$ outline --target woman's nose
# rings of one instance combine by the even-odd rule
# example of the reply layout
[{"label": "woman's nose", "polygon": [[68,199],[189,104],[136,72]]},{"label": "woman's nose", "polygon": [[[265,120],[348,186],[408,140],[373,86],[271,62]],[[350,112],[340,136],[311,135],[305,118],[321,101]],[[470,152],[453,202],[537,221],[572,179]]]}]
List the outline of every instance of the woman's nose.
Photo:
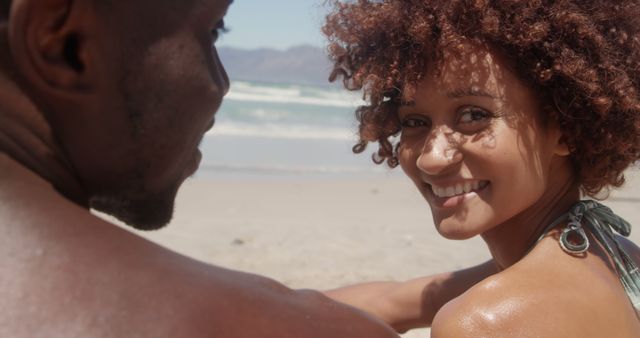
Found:
[{"label": "woman's nose", "polygon": [[456,137],[456,133],[444,127],[432,129],[432,133],[426,139],[419,157],[416,164],[420,170],[429,175],[440,175],[453,165],[459,163],[462,159],[462,154],[459,149],[459,143]]}]

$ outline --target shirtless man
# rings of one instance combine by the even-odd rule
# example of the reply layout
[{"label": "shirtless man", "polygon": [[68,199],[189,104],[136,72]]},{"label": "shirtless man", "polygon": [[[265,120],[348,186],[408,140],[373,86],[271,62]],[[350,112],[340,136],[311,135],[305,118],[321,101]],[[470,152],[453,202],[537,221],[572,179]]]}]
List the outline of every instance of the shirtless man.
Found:
[{"label": "shirtless man", "polygon": [[213,123],[214,115],[228,87],[228,80],[213,46],[230,0],[128,0],[0,0],[0,300],[0,337],[396,337],[392,330],[364,313],[332,301],[317,292],[291,290],[269,279],[207,265],[169,251],[89,214],[90,207],[107,212],[138,229],[158,229],[170,220],[175,194],[184,179],[196,170],[200,157],[196,146]]}]

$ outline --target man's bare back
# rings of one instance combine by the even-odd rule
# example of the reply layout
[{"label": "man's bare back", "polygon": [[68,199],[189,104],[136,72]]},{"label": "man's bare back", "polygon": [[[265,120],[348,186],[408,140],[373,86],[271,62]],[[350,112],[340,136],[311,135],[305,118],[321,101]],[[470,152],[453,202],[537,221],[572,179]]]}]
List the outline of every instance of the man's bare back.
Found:
[{"label": "man's bare back", "polygon": [[0,294],[4,304],[0,310],[0,337],[395,337],[393,331],[367,314],[332,301],[317,292],[291,290],[270,279],[208,265],[172,252],[136,236],[89,213],[90,207],[105,211],[138,228],[156,229],[169,221],[176,192],[183,180],[197,168],[200,156],[196,148],[205,131],[213,125],[213,115],[229,85],[212,44],[222,23],[229,1],[101,1],[15,0],[1,4],[0,43],[0,255]]},{"label": "man's bare back", "polygon": [[4,305],[1,310],[0,336],[25,337],[48,336],[70,337],[129,336],[152,337],[296,337],[387,336],[385,329],[376,327],[373,321],[347,307],[335,303],[312,291],[294,291],[263,277],[218,268],[178,255],[97,218],[60,195],[46,182],[2,154],[0,163],[3,175],[0,179],[0,230],[2,234],[0,248],[2,276],[0,290]]}]

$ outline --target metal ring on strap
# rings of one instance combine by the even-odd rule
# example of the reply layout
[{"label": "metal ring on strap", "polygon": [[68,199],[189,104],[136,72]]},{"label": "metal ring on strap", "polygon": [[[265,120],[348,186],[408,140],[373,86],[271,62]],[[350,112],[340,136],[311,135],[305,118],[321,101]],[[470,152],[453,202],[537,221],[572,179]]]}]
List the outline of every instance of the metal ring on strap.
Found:
[{"label": "metal ring on strap", "polygon": [[[577,255],[585,253],[588,249],[590,245],[589,239],[584,231],[581,226],[573,224],[569,224],[562,232],[560,236],[559,243],[562,249],[566,252],[570,254]],[[582,240],[578,243],[573,243],[569,240],[569,236],[573,234],[577,234],[580,238]]]}]

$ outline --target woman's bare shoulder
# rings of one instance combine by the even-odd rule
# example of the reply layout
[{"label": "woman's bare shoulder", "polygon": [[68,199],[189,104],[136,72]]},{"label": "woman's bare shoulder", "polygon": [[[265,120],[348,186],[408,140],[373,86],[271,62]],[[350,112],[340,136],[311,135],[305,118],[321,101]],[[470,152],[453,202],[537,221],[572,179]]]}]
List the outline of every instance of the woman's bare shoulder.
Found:
[{"label": "woman's bare shoulder", "polygon": [[[563,337],[568,336],[591,337],[611,336],[611,329],[620,331],[619,337],[626,336],[627,331],[633,338],[633,332],[637,332],[638,322],[617,278],[602,273],[600,268],[594,268],[588,259],[577,259],[563,253],[557,255],[543,249],[515,265],[482,281],[462,295],[445,305],[438,313],[434,319],[432,327],[432,338],[453,337],[501,337],[505,336],[524,337],[537,337],[544,336]],[[618,307],[621,311],[610,311]]]},{"label": "woman's bare shoulder", "polygon": [[[546,322],[546,318],[550,317],[558,319],[553,309],[549,309],[549,302],[553,299],[545,290],[531,283],[520,283],[521,277],[509,271],[504,271],[486,279],[444,306],[435,317],[432,327],[432,337],[440,338],[445,337],[493,337],[510,336],[525,337],[531,332],[531,328]],[[547,331],[545,327],[536,328],[536,336],[561,336],[555,332]]]}]

